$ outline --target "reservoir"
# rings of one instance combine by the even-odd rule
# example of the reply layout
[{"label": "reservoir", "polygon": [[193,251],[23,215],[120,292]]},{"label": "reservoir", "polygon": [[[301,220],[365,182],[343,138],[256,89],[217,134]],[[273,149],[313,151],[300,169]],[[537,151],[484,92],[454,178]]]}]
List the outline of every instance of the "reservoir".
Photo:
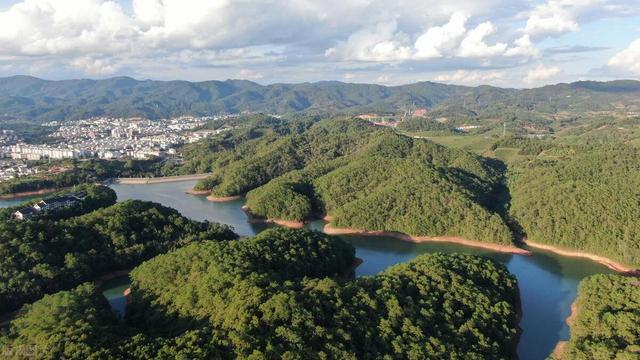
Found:
[{"label": "reservoir", "polygon": [[[565,322],[570,313],[570,306],[576,296],[578,284],[583,277],[598,273],[609,273],[613,271],[600,264],[586,259],[565,257],[548,252],[533,249],[533,256],[510,255],[456,244],[440,243],[422,243],[418,244],[387,237],[342,236],[356,248],[356,255],[364,261],[356,270],[356,276],[374,275],[395,264],[405,262],[423,253],[441,252],[448,253],[458,252],[486,256],[501,262],[517,277],[522,301],[522,310],[523,314],[520,325],[523,330],[518,347],[519,359],[528,360],[545,359],[552,351],[558,341],[568,339],[569,329]],[[241,210],[244,200],[222,203],[208,202],[206,198],[185,194],[196,182],[184,182],[166,183],[142,185],[125,185],[115,184],[111,187],[117,192],[119,200],[132,199],[154,201],[176,209],[186,216],[198,220],[207,220],[231,225],[240,236],[251,236],[264,229],[265,225],[248,224],[246,214]],[[111,286],[103,287],[106,296],[114,308],[120,312],[124,303],[121,295],[127,283],[127,277],[112,281]],[[317,221],[309,224],[312,229],[322,229],[323,221]]]}]

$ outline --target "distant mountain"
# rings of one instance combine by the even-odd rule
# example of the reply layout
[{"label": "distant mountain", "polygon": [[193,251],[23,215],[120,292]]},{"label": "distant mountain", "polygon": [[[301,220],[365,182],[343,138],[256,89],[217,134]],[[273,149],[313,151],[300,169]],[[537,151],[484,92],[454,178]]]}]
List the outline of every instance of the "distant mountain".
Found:
[{"label": "distant mountain", "polygon": [[0,77],[0,118],[14,118],[38,121],[76,119],[104,115],[120,117],[141,116],[151,118],[161,118],[188,114],[199,115],[218,113],[236,113],[244,111],[273,113],[324,112],[399,111],[410,107],[440,109],[446,113],[463,107],[466,112],[482,113],[529,111],[533,110],[550,113],[567,110],[617,110],[640,111],[640,81],[594,82],[590,81],[555,85],[523,90],[499,88],[490,86],[468,87],[425,82],[392,87],[369,84],[351,84],[334,81],[312,83],[263,85],[243,80],[209,81],[201,82],[136,80],[125,76],[101,80],[75,80],[49,81],[27,76]]}]

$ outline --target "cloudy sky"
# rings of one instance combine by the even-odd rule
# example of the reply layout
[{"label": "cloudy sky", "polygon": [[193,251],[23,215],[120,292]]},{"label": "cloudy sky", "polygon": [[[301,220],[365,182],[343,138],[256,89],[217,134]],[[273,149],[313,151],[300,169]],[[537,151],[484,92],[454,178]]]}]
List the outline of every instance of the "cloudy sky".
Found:
[{"label": "cloudy sky", "polygon": [[527,87],[585,79],[604,80],[620,78],[640,79],[640,0],[166,0],[0,0],[0,76],[27,74],[51,79],[98,78],[125,75],[141,79],[168,79],[202,80],[236,78],[264,83],[333,80],[393,85],[427,80],[468,85],[489,84],[500,86]]}]

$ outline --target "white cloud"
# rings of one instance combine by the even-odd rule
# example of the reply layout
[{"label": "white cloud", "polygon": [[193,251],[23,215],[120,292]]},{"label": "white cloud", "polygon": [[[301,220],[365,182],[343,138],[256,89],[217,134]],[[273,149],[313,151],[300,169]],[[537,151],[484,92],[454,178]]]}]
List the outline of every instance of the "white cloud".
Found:
[{"label": "white cloud", "polygon": [[97,59],[89,57],[81,57],[72,61],[71,64],[73,67],[81,70],[87,74],[100,76],[111,75],[117,72],[121,67],[121,65],[116,63],[109,59]]},{"label": "white cloud", "polygon": [[526,26],[522,29],[525,34],[529,35],[533,38],[542,38],[550,36],[558,36],[568,32],[576,32],[580,30],[580,22],[604,17],[631,16],[638,15],[640,11],[638,0],[548,0],[547,2],[536,6],[530,11],[520,14],[527,18]]},{"label": "white cloud", "polygon": [[376,78],[375,82],[377,83],[386,84],[391,82],[392,80],[392,78],[388,75],[384,74],[386,75],[381,75]]},{"label": "white cloud", "polygon": [[529,84],[538,84],[542,82],[546,81],[560,74],[561,70],[558,66],[550,66],[548,67],[540,63],[538,66],[528,71],[527,75],[524,79],[525,82]]},{"label": "white cloud", "polygon": [[325,51],[325,56],[340,59],[364,61],[392,61],[408,59],[411,55],[411,49],[407,46],[403,45],[406,41],[406,36],[400,32],[397,32],[397,22],[392,21],[390,22],[380,23],[373,27],[363,29],[349,36],[349,38],[338,46],[330,48]]},{"label": "white cloud", "polygon": [[443,56],[456,50],[462,38],[466,32],[465,24],[468,18],[465,14],[457,12],[452,14],[448,23],[442,26],[435,26],[430,28],[423,34],[418,37],[414,45],[416,52],[415,57],[421,59],[438,58]]},{"label": "white cloud", "polygon": [[[536,6],[530,14],[524,29],[524,33],[532,37],[537,37],[562,34],[568,32],[575,32],[579,30],[579,25],[575,18],[575,6],[574,2],[580,3],[582,0],[549,0],[547,3]],[[590,2],[589,0],[583,2]]]},{"label": "white cloud", "polygon": [[640,75],[640,38],[631,43],[627,48],[615,54],[608,62],[608,66],[636,75]]},{"label": "white cloud", "polygon": [[132,26],[131,19],[126,16],[119,4],[113,1],[88,0],[78,1],[52,0],[27,0],[11,7],[8,11],[0,12],[0,53],[7,54],[35,56],[40,55],[79,53],[93,52],[98,53],[111,53],[126,50],[129,44],[128,39],[136,34],[136,30]]},{"label": "white cloud", "polygon": [[[510,68],[543,57],[535,43],[546,37],[580,29],[580,23],[597,20],[607,16],[634,16],[640,14],[640,0],[429,0],[323,0],[244,0],[12,0],[13,5],[0,8],[0,75],[10,75],[18,72],[53,78],[120,74],[163,79],[188,77],[192,80],[240,76],[256,79],[260,75],[265,82],[341,78],[345,72],[357,74],[358,81],[374,81],[381,74],[391,74],[396,84],[419,73],[429,79],[435,72],[487,66]],[[611,58],[611,67],[621,68],[624,61]],[[527,22],[521,29],[514,29],[514,19]],[[636,69],[634,62],[627,62],[626,69]],[[522,75],[508,77],[521,81]],[[241,73],[249,68],[257,73]]]},{"label": "white cloud", "polygon": [[470,85],[500,83],[505,77],[505,71],[479,71],[459,70],[454,72],[442,74],[435,77],[434,80],[439,82],[459,84]]},{"label": "white cloud", "polygon": [[527,58],[538,58],[541,56],[541,52],[535,47],[531,41],[530,36],[526,34],[519,38],[514,41],[515,46],[506,50],[504,55],[508,57],[521,56]]},{"label": "white cloud", "polygon": [[353,73],[345,73],[344,75],[344,79],[347,80],[351,80],[355,79],[356,75]]},{"label": "white cloud", "polygon": [[462,41],[458,52],[458,56],[463,57],[479,57],[483,58],[496,56],[504,54],[508,44],[502,43],[497,43],[494,45],[488,45],[484,42],[484,38],[494,33],[495,29],[491,22],[485,22],[480,24],[475,28],[467,33],[465,37]]},{"label": "white cloud", "polygon": [[409,36],[397,30],[397,22],[381,23],[372,28],[367,28],[353,34],[338,46],[330,48],[325,51],[325,56],[340,60],[373,61],[398,61],[410,59],[419,60],[426,60],[440,58],[490,58],[500,56],[511,56],[534,57],[539,54],[527,35],[516,39],[515,46],[509,49],[507,44],[500,42],[490,45],[485,42],[485,38],[495,33],[496,29],[490,21],[481,23],[471,30],[467,30],[466,24],[469,17],[459,12],[454,12],[445,25],[429,27],[423,34],[418,36],[412,46],[408,40]]},{"label": "white cloud", "polygon": [[249,80],[258,80],[264,78],[264,75],[260,72],[255,70],[249,69],[241,69],[237,76],[238,79]]}]

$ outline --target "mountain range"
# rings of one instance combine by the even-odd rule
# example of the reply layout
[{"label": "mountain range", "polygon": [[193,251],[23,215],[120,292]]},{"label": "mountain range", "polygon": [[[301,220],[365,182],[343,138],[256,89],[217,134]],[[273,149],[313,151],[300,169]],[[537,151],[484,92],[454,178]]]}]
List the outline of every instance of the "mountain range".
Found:
[{"label": "mountain range", "polygon": [[0,77],[0,119],[32,120],[38,122],[55,120],[78,119],[99,116],[161,118],[184,115],[208,115],[220,113],[259,112],[281,114],[304,112],[326,113],[395,112],[415,108],[426,108],[444,113],[461,113],[476,116],[492,116],[497,113],[508,113],[518,117],[518,112],[536,112],[551,114],[563,112],[608,111],[640,112],[640,81],[622,80],[605,82],[585,81],[552,85],[530,89],[517,89],[486,86],[471,87],[425,82],[396,86],[345,83],[336,81],[327,81],[312,83],[262,85],[244,80],[208,81],[203,82],[138,80],[127,77],[118,77],[101,80],[72,80],[50,81],[28,76]]}]

